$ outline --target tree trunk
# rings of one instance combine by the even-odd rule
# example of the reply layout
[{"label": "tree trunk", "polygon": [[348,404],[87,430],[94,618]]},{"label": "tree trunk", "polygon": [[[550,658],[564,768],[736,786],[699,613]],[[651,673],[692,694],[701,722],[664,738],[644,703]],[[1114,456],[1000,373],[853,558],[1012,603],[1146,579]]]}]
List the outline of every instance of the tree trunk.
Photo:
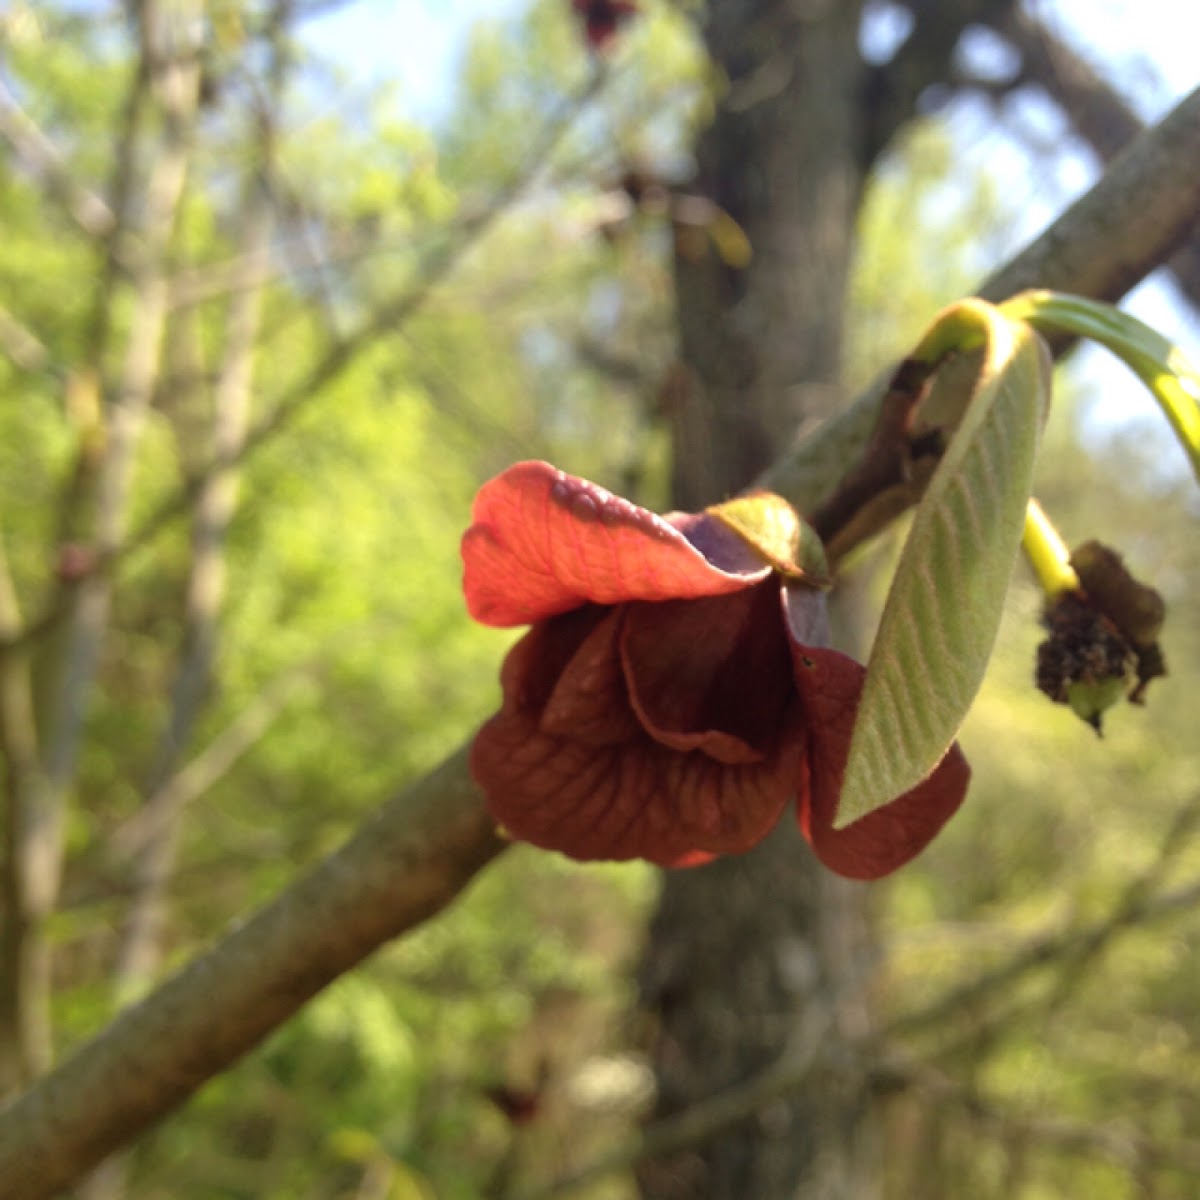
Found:
[{"label": "tree trunk", "polygon": [[[710,53],[730,79],[716,119],[698,147],[698,190],[715,200],[747,233],[755,254],[744,271],[681,242],[676,274],[681,352],[691,383],[674,416],[675,504],[695,510],[747,486],[804,424],[829,414],[837,400],[847,275],[860,180],[858,116],[863,67],[856,47],[861,5],[827,0],[728,0],[710,5],[706,37]],[[874,957],[865,888],[837,879],[816,864],[794,821],[785,816],[776,832],[752,853],[698,869],[668,873],[641,971],[642,1005],[653,1017],[652,1057],[659,1087],[656,1117],[667,1116],[749,1077],[819,1029],[823,1048],[809,1086],[752,1113],[725,1133],[686,1152],[647,1164],[639,1178],[645,1196],[657,1198],[868,1198],[877,1192],[876,1155],[865,1086],[847,1045],[870,1021],[865,985]]]}]

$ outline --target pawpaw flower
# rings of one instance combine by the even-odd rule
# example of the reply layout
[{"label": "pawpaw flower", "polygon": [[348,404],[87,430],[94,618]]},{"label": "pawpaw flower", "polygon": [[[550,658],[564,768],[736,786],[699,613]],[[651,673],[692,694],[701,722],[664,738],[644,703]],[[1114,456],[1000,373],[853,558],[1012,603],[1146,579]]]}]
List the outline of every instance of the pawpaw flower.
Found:
[{"label": "pawpaw flower", "polygon": [[471,615],[488,626],[532,626],[508,654],[501,672],[503,705],[474,738],[469,764],[494,819],[511,837],[582,860],[642,858],[664,866],[683,866],[745,851],[766,836],[794,796],[801,829],[821,862],[843,876],[873,880],[903,865],[927,844],[962,802],[970,771],[957,745],[918,787],[841,829],[833,825],[865,668],[829,646],[824,597],[814,571],[801,565],[801,523],[786,501],[768,494],[744,497],[696,514],[655,514],[544,462],[516,464],[481,487],[463,543],[465,597]]},{"label": "pawpaw flower", "polygon": [[583,22],[584,34],[590,48],[599,52],[607,49],[615,38],[621,25],[637,13],[638,5],[632,0],[573,0],[573,9]]}]

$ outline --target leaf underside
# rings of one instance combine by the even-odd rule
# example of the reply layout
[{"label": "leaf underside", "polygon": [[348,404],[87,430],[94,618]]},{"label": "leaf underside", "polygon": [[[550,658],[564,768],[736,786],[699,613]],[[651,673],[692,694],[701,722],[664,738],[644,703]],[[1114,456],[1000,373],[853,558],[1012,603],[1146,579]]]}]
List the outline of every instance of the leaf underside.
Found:
[{"label": "leaf underside", "polygon": [[1000,623],[1007,586],[1018,550],[1049,391],[1050,359],[1040,339],[1028,326],[987,307],[987,349],[967,409],[917,509],[891,585],[870,659],[839,800],[836,827],[841,829],[914,787],[930,774],[949,749],[981,683]]}]

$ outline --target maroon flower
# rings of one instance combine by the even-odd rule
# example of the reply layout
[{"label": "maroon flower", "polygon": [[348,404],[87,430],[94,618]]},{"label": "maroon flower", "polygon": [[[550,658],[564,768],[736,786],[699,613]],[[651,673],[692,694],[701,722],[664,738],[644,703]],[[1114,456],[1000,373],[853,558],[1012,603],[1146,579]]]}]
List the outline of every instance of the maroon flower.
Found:
[{"label": "maroon flower", "polygon": [[[734,530],[721,509],[660,517],[541,461],[515,465],[480,489],[463,543],[465,595],[471,615],[490,626],[533,625],[508,655],[502,670],[503,707],[479,730],[470,764],[495,819],[514,837],[585,860],[644,858],[663,865],[687,865],[750,848],[768,833],[793,794],[801,827],[821,862],[842,875],[869,880],[887,874],[917,854],[956,810],[965,793],[970,770],[956,745],[918,787],[841,830],[833,824],[865,668],[827,645],[823,594],[803,580],[802,572]],[[779,498],[769,498],[773,512],[791,513]]]},{"label": "maroon flower", "polygon": [[597,51],[602,51],[608,48],[615,38],[621,25],[637,13],[638,6],[635,0],[572,0],[573,9],[583,22],[585,36],[590,48]]}]

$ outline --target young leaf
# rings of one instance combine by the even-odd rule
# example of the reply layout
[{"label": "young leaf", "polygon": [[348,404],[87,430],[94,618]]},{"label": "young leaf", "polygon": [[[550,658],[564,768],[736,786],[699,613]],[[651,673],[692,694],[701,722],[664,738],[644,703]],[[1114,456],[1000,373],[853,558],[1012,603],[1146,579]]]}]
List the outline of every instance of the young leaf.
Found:
[{"label": "young leaf", "polygon": [[1187,453],[1196,477],[1200,481],[1200,373],[1171,342],[1137,319],[1109,305],[1076,296],[1048,291],[1025,291],[999,306],[1006,316],[1025,321],[1040,331],[1066,333],[1090,338],[1113,352],[1140,378],[1158,402],[1174,432]]},{"label": "young leaf", "polygon": [[839,800],[835,827],[842,828],[894,799],[926,779],[946,753],[980,685],[1000,621],[1006,589],[1021,538],[1036,452],[1049,395],[1050,360],[1041,340],[1026,324],[1008,319],[992,307],[973,300],[968,315],[984,333],[985,349],[978,377],[960,423],[918,507],[894,577],[871,654]]}]

